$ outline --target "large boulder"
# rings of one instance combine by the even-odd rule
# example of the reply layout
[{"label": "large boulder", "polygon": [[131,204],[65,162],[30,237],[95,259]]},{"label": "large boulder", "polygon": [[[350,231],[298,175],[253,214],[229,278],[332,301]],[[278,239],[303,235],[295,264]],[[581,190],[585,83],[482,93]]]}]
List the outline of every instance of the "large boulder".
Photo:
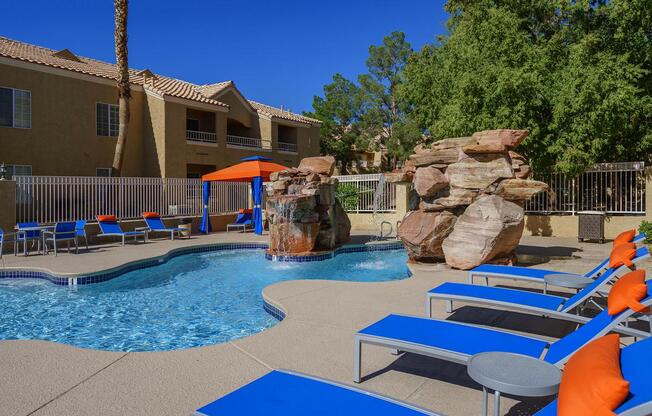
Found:
[{"label": "large boulder", "polygon": [[483,189],[500,179],[513,178],[514,174],[510,162],[504,156],[488,162],[480,162],[471,158],[467,158],[453,164],[449,165],[446,171],[446,176],[448,179],[451,187],[470,189]]},{"label": "large boulder", "polygon": [[301,253],[306,253],[311,251],[315,248],[320,228],[319,222],[313,223],[302,223],[286,222],[284,223],[271,223],[269,231],[270,233],[270,241],[269,248],[272,252],[280,254]]},{"label": "large boulder", "polygon": [[462,158],[461,148],[446,148],[439,150],[431,150],[427,151],[425,150],[420,153],[412,154],[409,158],[413,165],[417,167],[435,165],[441,165],[445,166],[456,162]]},{"label": "large boulder", "polygon": [[510,201],[516,201],[521,203],[528,200],[537,193],[548,190],[548,185],[543,182],[533,180],[521,179],[508,179],[500,182],[495,193],[504,199]]},{"label": "large boulder", "polygon": [[458,138],[448,138],[440,140],[432,144],[431,149],[434,150],[438,150],[459,147],[463,147],[468,145],[477,144],[477,140],[472,137],[460,137]]},{"label": "large boulder", "polygon": [[495,195],[482,195],[472,204],[465,211],[457,220],[452,231],[443,242],[442,248],[447,264],[456,268],[466,270],[471,269],[481,264],[497,259],[503,259],[512,256],[521,238],[524,225],[524,211],[520,206]]},{"label": "large boulder", "polygon": [[330,156],[317,156],[315,157],[309,157],[302,159],[300,163],[298,168],[300,171],[303,170],[310,171],[318,174],[330,176],[333,174],[335,166],[335,161],[334,157]]},{"label": "large boulder", "polygon": [[436,212],[412,211],[407,214],[403,219],[399,228],[398,234],[405,246],[411,260],[444,260],[444,254],[442,250],[442,243],[452,230],[457,218],[454,214],[446,211]]},{"label": "large boulder", "polygon": [[388,183],[411,182],[412,182],[413,178],[413,174],[410,172],[403,171],[394,172],[384,173],[385,181]]},{"label": "large boulder", "polygon": [[417,168],[414,178],[414,188],[421,197],[429,197],[437,194],[439,191],[448,187],[448,181],[445,175],[438,169],[431,166],[426,167],[421,167]]},{"label": "large boulder", "polygon": [[528,130],[495,129],[497,130],[487,130],[475,133],[471,136],[477,140],[477,145],[500,145],[504,146],[508,149],[515,149],[529,134]]}]

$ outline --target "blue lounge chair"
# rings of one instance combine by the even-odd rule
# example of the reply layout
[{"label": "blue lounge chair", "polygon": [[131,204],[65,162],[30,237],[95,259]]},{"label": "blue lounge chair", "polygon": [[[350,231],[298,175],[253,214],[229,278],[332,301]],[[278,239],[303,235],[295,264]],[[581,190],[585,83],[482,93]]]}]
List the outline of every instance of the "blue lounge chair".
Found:
[{"label": "blue lounge chair", "polygon": [[157,232],[170,232],[171,240],[175,240],[174,239],[175,232],[179,236],[181,236],[181,233],[187,231],[186,229],[174,227],[172,228],[166,227],[161,218],[159,214],[154,212],[147,212],[143,214],[143,218],[147,226],[143,228],[137,228],[136,231],[147,231],[148,233]]},{"label": "blue lounge chair", "polygon": [[[380,415],[436,415],[435,413],[383,396],[330,381],[285,370],[275,370],[221,398],[197,410],[196,415],[208,416],[225,415],[351,415],[357,416],[365,414]],[[643,416],[652,414],[652,369],[652,337],[621,349],[620,361],[623,378],[629,382],[629,395],[615,412],[618,416]],[[533,416],[557,416],[557,400],[554,400]]]},{"label": "blue lounge chair", "polygon": [[18,247],[21,242],[23,243],[24,252],[26,253],[29,251],[26,245],[30,242],[37,242],[37,250],[40,251],[40,247],[42,238],[41,230],[32,230],[26,231],[20,229],[23,228],[37,227],[40,225],[36,222],[21,222],[17,224],[17,230],[15,234],[14,241],[14,255],[17,255]]},{"label": "blue lounge chair", "polygon": [[[612,331],[640,338],[646,338],[651,334],[620,325],[635,313],[630,308],[618,314],[611,316],[604,310],[571,333],[554,342],[539,338],[521,335],[496,329],[491,329],[468,324],[422,317],[399,315],[390,315],[358,332],[354,338],[354,382],[360,382],[361,374],[362,344],[368,344],[388,347],[394,350],[409,352],[464,364],[475,354],[492,351],[516,353],[542,359],[552,364],[559,366],[566,362],[575,351],[593,339]],[[648,295],[641,303],[647,306],[652,305],[652,281],[647,281]]]},{"label": "blue lounge chair", "polygon": [[[644,416],[652,414],[652,376],[652,338],[634,343],[621,349],[620,361],[622,374],[623,378],[629,382],[629,394],[623,403],[614,411],[617,416]],[[556,416],[558,403],[556,399],[535,414],[535,416]]]},{"label": "blue lounge chair", "polygon": [[76,222],[57,222],[53,230],[52,231],[48,230],[43,231],[43,237],[44,253],[48,255],[48,242],[52,242],[55,255],[56,257],[58,254],[58,243],[63,242],[67,243],[68,252],[70,252],[70,242],[73,241],[76,249],[76,253],[78,253],[78,244],[76,230]]},{"label": "blue lounge chair", "polygon": [[314,416],[327,415],[358,416],[365,415],[384,416],[389,415],[396,416],[437,415],[437,414],[391,398],[334,382],[284,370],[273,371],[229,394],[197,410],[194,415],[200,416],[234,415],[299,416],[309,415]]},{"label": "blue lounge chair", "polygon": [[4,232],[2,228],[0,228],[0,259],[2,259],[3,253],[4,236]]},{"label": "blue lounge chair", "polygon": [[249,227],[254,228],[253,214],[253,210],[241,210],[238,214],[234,223],[228,224],[226,228],[227,232],[232,228],[241,228],[243,232]]},{"label": "blue lounge chair", "polygon": [[[476,277],[484,279],[486,285],[488,285],[489,278],[495,278],[517,280],[521,280],[542,283],[544,282],[544,276],[554,273],[560,273],[560,271],[514,266],[483,264],[473,269],[468,272],[468,283],[473,284]],[[583,276],[593,278],[609,267],[609,258],[607,258]],[[647,237],[642,233],[637,235],[633,238],[632,242],[636,243],[641,242]]]},{"label": "blue lounge chair", "polygon": [[[431,290],[427,293],[426,310],[427,316],[432,316],[432,299],[447,300],[447,312],[452,312],[454,301],[478,304],[546,315],[579,322],[586,322],[589,318],[571,312],[590,298],[598,293],[603,287],[611,282],[624,271],[629,270],[625,265],[617,269],[609,268],[597,277],[587,286],[569,298],[514,289],[450,282],[446,282]],[[645,246],[637,249],[636,256],[631,262],[637,263],[650,257],[649,251]]]},{"label": "blue lounge chair", "polygon": [[98,216],[97,218],[101,233],[96,236],[101,237],[121,237],[122,246],[126,245],[125,244],[126,237],[134,237],[134,242],[136,242],[138,237],[142,235],[144,242],[147,242],[147,231],[128,231],[126,232],[122,230],[117,220],[115,217],[101,218],[106,216]]},{"label": "blue lounge chair", "polygon": [[89,250],[87,235],[85,230],[85,226],[87,222],[86,220],[77,220],[75,223],[75,232],[78,239],[79,241],[79,238],[83,237],[86,245],[86,249]]}]

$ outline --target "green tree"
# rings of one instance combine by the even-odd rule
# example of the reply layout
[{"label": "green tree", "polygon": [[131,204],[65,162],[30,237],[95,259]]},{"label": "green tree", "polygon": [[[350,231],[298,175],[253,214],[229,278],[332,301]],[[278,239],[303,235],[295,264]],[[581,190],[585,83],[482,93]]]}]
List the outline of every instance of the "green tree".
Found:
[{"label": "green tree", "polygon": [[340,164],[343,173],[347,173],[350,165],[355,158],[354,149],[358,148],[363,149],[368,147],[368,141],[363,129],[364,123],[363,118],[367,111],[366,107],[368,100],[364,91],[353,82],[347,79],[340,74],[334,74],[333,82],[324,86],[324,97],[315,96],[313,100],[313,112],[305,114],[322,121],[320,133],[321,139],[321,152],[335,157]]}]

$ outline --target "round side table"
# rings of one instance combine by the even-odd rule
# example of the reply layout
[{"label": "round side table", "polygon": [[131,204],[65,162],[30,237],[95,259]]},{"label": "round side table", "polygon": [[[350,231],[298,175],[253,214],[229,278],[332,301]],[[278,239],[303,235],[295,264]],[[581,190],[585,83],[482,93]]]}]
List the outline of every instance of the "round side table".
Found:
[{"label": "round side table", "polygon": [[561,370],[550,363],[528,356],[519,354],[502,352],[487,352],[473,355],[467,364],[467,370],[470,377],[483,386],[483,416],[487,416],[488,408],[488,390],[494,390],[494,416],[498,416],[500,412],[500,397],[502,393],[525,397],[542,397],[554,395],[558,392],[561,375]]}]

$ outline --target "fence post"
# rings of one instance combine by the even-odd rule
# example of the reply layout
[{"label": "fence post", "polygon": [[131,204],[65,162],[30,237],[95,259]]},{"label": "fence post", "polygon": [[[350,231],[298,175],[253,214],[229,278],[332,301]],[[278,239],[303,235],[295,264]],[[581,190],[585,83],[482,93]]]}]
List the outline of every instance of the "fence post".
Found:
[{"label": "fence post", "polygon": [[0,227],[6,232],[12,232],[13,228],[16,224],[16,213],[17,209],[16,200],[16,182],[12,180],[0,180]]},{"label": "fence post", "polygon": [[396,185],[396,196],[395,194],[396,202],[396,212],[397,216],[404,217],[409,210],[409,195],[411,188],[412,182],[397,182]]},{"label": "fence post", "polygon": [[652,221],[652,167],[646,167],[645,170],[645,217],[647,221]]}]

